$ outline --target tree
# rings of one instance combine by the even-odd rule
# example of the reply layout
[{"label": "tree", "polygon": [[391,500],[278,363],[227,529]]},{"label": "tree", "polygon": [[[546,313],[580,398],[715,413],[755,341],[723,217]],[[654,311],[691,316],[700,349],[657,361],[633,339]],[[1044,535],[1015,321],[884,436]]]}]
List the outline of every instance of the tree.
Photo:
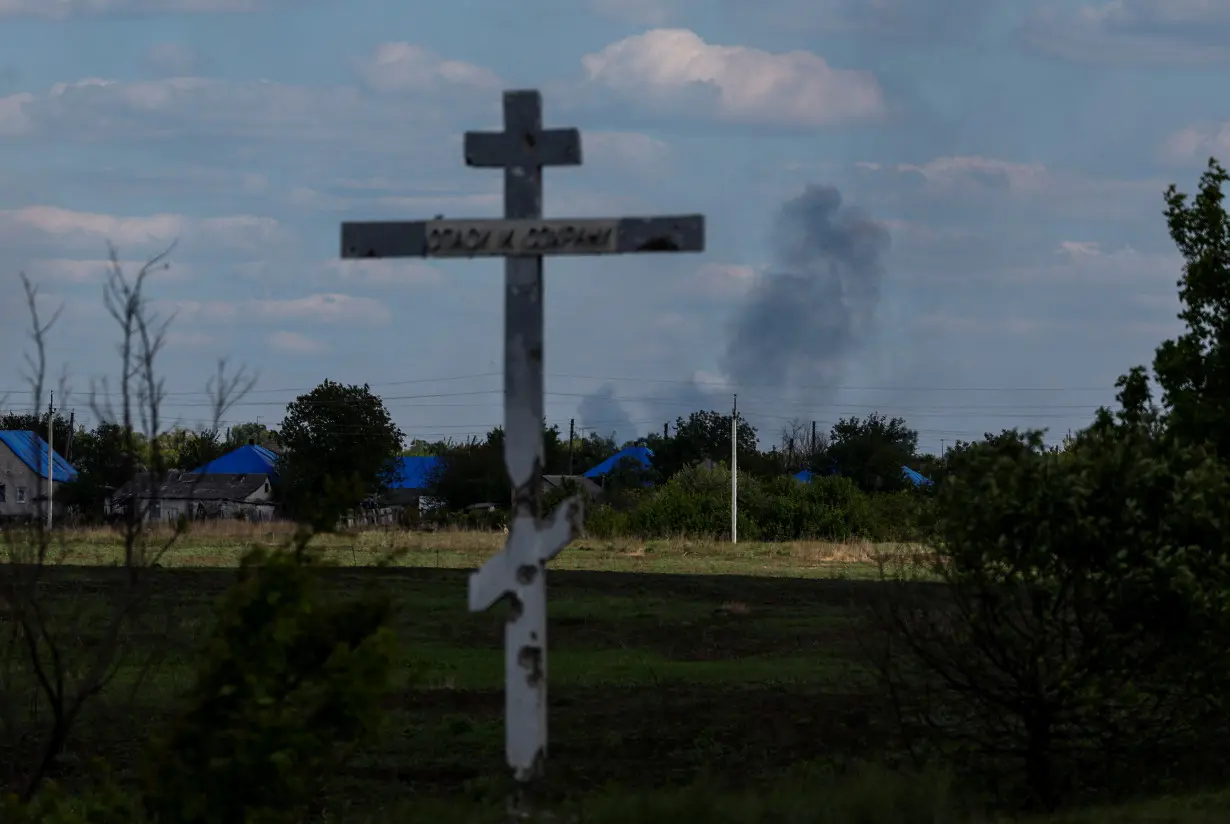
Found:
[{"label": "tree", "polygon": [[279,446],[279,436],[277,432],[258,422],[247,422],[231,426],[227,431],[224,443],[225,450],[229,451],[251,443],[259,446],[270,447]]},{"label": "tree", "polygon": [[286,451],[280,460],[279,469],[285,502],[291,513],[321,530],[332,530],[343,513],[356,507],[365,499],[382,491],[391,480],[395,460],[403,447],[404,435],[394,422],[380,397],[371,392],[368,385],[345,385],[326,380],[310,392],[299,396],[289,404],[281,426],[280,439]]},{"label": "tree", "polygon": [[784,473],[794,474],[815,464],[828,446],[827,433],[816,432],[814,424],[795,418],[783,426],[779,434],[779,440],[775,448]]},{"label": "tree", "polygon": [[[45,411],[40,414],[10,412],[0,417],[0,430],[10,430],[33,431],[46,441],[47,437],[47,415]],[[74,434],[68,418],[57,411],[54,415],[52,434],[54,439],[53,448],[62,455],[66,454],[65,446],[70,440]]]},{"label": "tree", "polygon": [[919,566],[944,583],[942,599],[897,587],[879,608],[888,625],[888,653],[880,658],[882,679],[907,725],[966,766],[1004,778],[1016,775],[1034,804],[1051,808],[1081,791],[1138,792],[1151,781],[1215,779],[1204,770],[1230,756],[1223,692],[1230,673],[1223,642],[1230,633],[1230,553],[1223,524],[1230,491],[1227,355],[1230,350],[1230,292],[1227,213],[1221,204],[1226,173],[1212,160],[1193,205],[1169,188],[1167,220],[1186,263],[1179,285],[1186,329],[1178,339],[1158,346],[1153,369],[1163,392],[1161,409],[1153,403],[1146,369],[1137,366],[1118,379],[1118,410],[1100,409],[1091,426],[1057,448],[1044,446],[1041,433],[1006,432],[949,452],[950,473],[938,489],[936,553]]},{"label": "tree", "polygon": [[[729,464],[731,457],[732,416],[716,411],[698,411],[690,414],[687,419],[680,417],[676,418],[674,435],[664,438],[658,434],[646,437],[646,445],[654,452],[652,462],[658,481],[663,482],[684,468],[707,460]],[[740,417],[738,428],[738,457],[742,471],[750,471],[763,463],[758,447],[756,428]]]},{"label": "tree", "polygon": [[[427,493],[429,497],[443,502],[446,509],[457,510],[476,503],[493,503],[503,508],[511,501],[512,491],[504,460],[504,429],[498,426],[491,429],[483,440],[474,439],[460,444],[442,444],[437,447],[423,447],[424,453],[440,455],[442,466],[434,477]],[[548,425],[543,421],[543,474],[568,474],[568,442],[562,435],[559,425]],[[577,474],[593,465],[584,463],[609,442],[592,435],[590,439],[573,441],[573,467]],[[608,451],[592,463],[599,462],[609,455]]]},{"label": "tree", "polygon": [[829,445],[819,463],[811,468],[822,475],[834,472],[850,478],[864,491],[896,491],[908,487],[901,468],[910,463],[916,453],[918,433],[907,427],[903,418],[895,417],[890,419],[878,413],[872,413],[862,420],[852,417],[839,420],[831,429]]},{"label": "tree", "polygon": [[446,510],[457,511],[476,503],[494,503],[503,508],[511,502],[511,486],[504,463],[503,453],[504,433],[500,426],[489,431],[482,441],[474,438],[464,443],[450,445],[439,454],[441,461],[440,467],[429,482],[427,496],[442,503]]},{"label": "tree", "polygon": [[[107,694],[123,664],[132,665],[132,638],[156,643],[166,618],[152,614],[149,584],[150,570],[170,551],[186,527],[183,521],[155,534],[148,529],[145,516],[153,502],[125,507],[118,528],[122,550],[115,560],[120,566],[102,609],[84,609],[76,578],[60,576],[55,587],[47,587],[63,554],[59,521],[50,529],[42,516],[0,534],[4,563],[0,563],[0,600],[4,613],[0,657],[0,740],[7,742],[0,774],[6,796],[11,789],[20,805],[28,805],[61,762],[81,715],[96,697]],[[101,468],[119,483],[137,482],[142,468],[150,468],[149,489],[159,489],[164,466],[158,443],[164,389],[155,366],[168,327],[151,313],[143,288],[163,256],[148,262],[131,280],[124,274],[113,248],[103,293],[105,308],[119,327],[119,382],[113,393],[105,381],[89,402],[93,414],[119,442]],[[57,316],[44,320],[36,287],[23,275],[21,279],[31,322],[32,355],[27,358],[33,410],[41,410],[47,367],[47,341]],[[241,373],[228,378],[222,363],[209,388],[215,422],[250,386]],[[136,685],[144,682],[149,660],[126,671]],[[144,467],[137,459],[141,437],[150,447]],[[36,486],[34,501],[40,501],[42,490]],[[108,464],[118,454],[120,467]]]},{"label": "tree", "polygon": [[1225,208],[1223,187],[1230,177],[1216,160],[1210,159],[1207,171],[1202,175],[1198,194],[1190,200],[1172,184],[1166,193],[1168,231],[1184,259],[1184,270],[1178,284],[1182,310],[1179,315],[1186,328],[1182,335],[1159,346],[1154,359],[1154,371],[1169,413],[1168,428],[1175,436],[1188,441],[1209,441],[1223,460],[1230,460],[1230,219]]},{"label": "tree", "polygon": [[175,468],[184,471],[191,471],[201,467],[220,457],[228,451],[221,439],[217,429],[204,429],[199,431],[190,431],[179,445]]},{"label": "tree", "polygon": [[78,474],[77,480],[65,488],[65,499],[85,517],[94,520],[102,518],[107,496],[130,480],[134,472],[144,471],[148,461],[149,445],[142,433],[127,433],[122,424],[110,421],[102,421],[93,430],[82,430],[74,437],[72,463]]}]

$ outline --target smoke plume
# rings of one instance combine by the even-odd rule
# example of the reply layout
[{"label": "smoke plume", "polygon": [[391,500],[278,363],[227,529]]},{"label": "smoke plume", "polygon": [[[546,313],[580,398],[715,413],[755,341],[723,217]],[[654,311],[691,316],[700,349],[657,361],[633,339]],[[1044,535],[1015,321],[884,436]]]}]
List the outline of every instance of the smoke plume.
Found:
[{"label": "smoke plume", "polygon": [[867,330],[877,303],[885,270],[880,259],[891,243],[885,226],[843,205],[840,192],[830,185],[808,185],[803,193],[783,204],[772,230],[776,273],[760,277],[734,318],[721,368],[731,383],[790,389],[791,385],[831,382],[839,376],[844,360]]},{"label": "smoke plume", "polygon": [[578,407],[578,416],[582,428],[594,431],[603,436],[614,435],[617,444],[636,438],[638,434],[625,408],[614,395],[614,387],[608,383],[582,399]]}]

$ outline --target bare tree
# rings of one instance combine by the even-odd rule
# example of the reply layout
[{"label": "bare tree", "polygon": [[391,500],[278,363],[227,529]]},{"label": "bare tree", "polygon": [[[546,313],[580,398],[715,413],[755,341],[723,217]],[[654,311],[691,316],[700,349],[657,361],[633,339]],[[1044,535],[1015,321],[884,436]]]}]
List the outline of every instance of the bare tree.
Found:
[{"label": "bare tree", "polygon": [[[190,526],[183,518],[166,530],[151,529],[149,516],[166,475],[159,443],[165,387],[155,367],[171,319],[160,320],[149,306],[145,291],[150,274],[165,268],[170,249],[148,261],[132,278],[126,276],[112,247],[103,303],[120,330],[118,385],[112,398],[106,381],[91,387],[90,406],[98,420],[120,426],[124,445],[124,478],[145,485],[145,495],[133,495],[118,528],[122,552],[114,574],[105,576],[105,584],[88,586],[65,565],[73,538],[59,526],[49,527],[40,473],[36,498],[43,510],[39,518],[4,528],[3,543],[7,563],[0,564],[0,737],[0,755],[4,756],[7,786],[25,802],[34,796],[62,758],[81,712],[110,686],[121,666],[135,666],[136,674],[131,690],[138,690],[159,646],[149,643],[159,621],[150,608],[151,567],[156,567]],[[26,356],[35,410],[42,408],[47,368],[47,340],[60,312],[45,321],[40,313],[38,289],[22,273],[21,277],[31,321],[32,354]],[[250,389],[253,381],[242,372],[229,376],[223,362],[208,385],[214,429],[227,410]],[[141,456],[141,435],[148,442],[148,456]],[[132,641],[143,635],[141,648]]]},{"label": "bare tree", "polygon": [[815,431],[814,423],[795,418],[782,426],[779,435],[778,452],[783,456],[786,471],[794,472],[808,467],[827,445],[827,437],[825,433]]}]

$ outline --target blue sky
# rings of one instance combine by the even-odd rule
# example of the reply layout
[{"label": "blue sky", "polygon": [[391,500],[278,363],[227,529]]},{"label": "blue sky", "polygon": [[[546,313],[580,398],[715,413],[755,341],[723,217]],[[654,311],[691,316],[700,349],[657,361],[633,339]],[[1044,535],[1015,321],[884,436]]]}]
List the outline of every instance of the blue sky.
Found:
[{"label": "blue sky", "polygon": [[[23,324],[16,274],[23,270],[40,284],[48,306],[64,304],[51,351],[54,373],[67,370],[77,413],[87,420],[89,379],[116,373],[115,330],[100,301],[107,241],[132,265],[176,240],[171,270],[152,279],[151,296],[175,321],[162,361],[169,415],[189,425],[206,416],[201,390],[219,356],[255,371],[259,384],[225,419],[277,422],[287,401],[325,378],[373,385],[410,437],[478,435],[500,420],[501,268],[497,262],[338,261],[338,228],[342,220],[496,216],[500,174],[463,166],[461,132],[497,126],[501,89],[541,88],[548,125],[581,128],[585,165],[545,173],[548,217],[705,212],[710,234],[705,254],[548,261],[547,270],[547,407],[550,420],[630,436],[656,430],[699,398],[726,408],[731,393],[768,442],[792,418],[826,428],[838,417],[877,410],[907,418],[926,450],[1008,426],[1047,427],[1056,439],[1112,398],[1114,379],[1177,330],[1175,286],[1181,268],[1160,216],[1168,182],[1190,191],[1210,154],[1230,160],[1230,0],[1104,0],[1048,4],[963,0],[549,0],[410,3],[374,0],[0,0],[0,342],[7,407],[21,408]],[[891,239],[838,350],[826,334],[796,336],[787,377],[761,382],[724,371],[738,319],[783,270],[772,227],[783,206],[813,185],[839,189],[843,216],[880,225]],[[816,324],[833,323],[829,305],[817,306]]]}]

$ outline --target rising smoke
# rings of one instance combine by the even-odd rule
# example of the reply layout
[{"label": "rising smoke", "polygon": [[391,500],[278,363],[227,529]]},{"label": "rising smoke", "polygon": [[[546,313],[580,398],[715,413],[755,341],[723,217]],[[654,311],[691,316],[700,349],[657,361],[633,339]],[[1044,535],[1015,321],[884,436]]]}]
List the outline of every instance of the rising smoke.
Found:
[{"label": "rising smoke", "polygon": [[772,242],[776,272],[758,279],[733,320],[726,350],[720,366],[728,381],[738,385],[770,386],[811,401],[826,401],[832,392],[800,391],[798,387],[835,382],[847,357],[865,335],[876,308],[885,271],[881,258],[891,243],[885,226],[843,205],[840,191],[829,185],[808,185],[802,194],[784,203],[773,225]]},{"label": "rising smoke", "polygon": [[[781,396],[818,404],[831,401],[835,390],[823,388],[837,382],[847,358],[868,332],[878,301],[885,268],[881,260],[892,239],[884,225],[844,205],[839,190],[829,185],[808,185],[801,194],[783,204],[773,224],[771,238],[775,271],[759,278],[734,314],[720,368],[727,381],[736,386],[769,388]],[[689,381],[668,391],[673,403],[654,407],[651,413],[667,421],[700,409],[728,409],[731,400],[728,394]],[[580,420],[605,423],[597,429],[631,431],[633,424],[609,384],[581,401]]]},{"label": "rising smoke", "polygon": [[618,445],[639,436],[625,408],[615,396],[614,387],[608,382],[596,391],[583,398],[578,407],[578,418],[583,429],[593,431],[602,436],[613,436]]}]

